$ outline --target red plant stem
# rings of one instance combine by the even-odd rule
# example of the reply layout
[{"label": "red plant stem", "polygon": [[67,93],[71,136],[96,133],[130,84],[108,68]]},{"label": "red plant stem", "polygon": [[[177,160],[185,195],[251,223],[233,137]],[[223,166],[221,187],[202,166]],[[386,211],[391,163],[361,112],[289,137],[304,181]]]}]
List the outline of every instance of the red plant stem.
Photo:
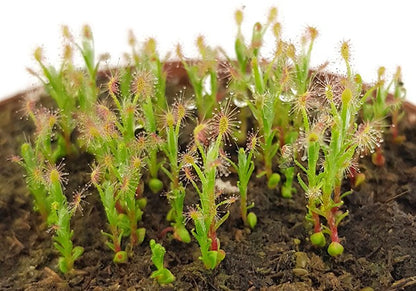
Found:
[{"label": "red plant stem", "polygon": [[138,241],[137,230],[137,223],[135,219],[136,215],[136,212],[134,211],[130,211],[128,214],[130,222],[130,232],[131,230],[130,239],[132,246],[137,245]]},{"label": "red plant stem", "polygon": [[321,232],[321,228],[320,219],[319,215],[315,212],[312,212],[312,216],[314,224],[314,232],[316,233]]},{"label": "red plant stem", "polygon": [[158,238],[160,239],[165,237],[167,233],[172,231],[173,233],[174,229],[174,228],[170,226],[165,228],[159,233]]},{"label": "red plant stem", "polygon": [[116,201],[115,206],[115,207],[117,211],[117,213],[121,214],[125,212],[124,211],[119,201]]},{"label": "red plant stem", "polygon": [[278,127],[279,137],[279,145],[280,149],[285,145],[285,141],[284,136],[285,138],[284,130],[282,126],[280,126]]},{"label": "red plant stem", "polygon": [[[336,185],[334,189],[334,202],[338,204],[339,203],[341,202],[341,197],[340,199],[341,193],[341,185]],[[334,207],[337,208],[336,212],[338,209],[338,207]]]},{"label": "red plant stem", "polygon": [[143,183],[139,182],[136,189],[135,193],[135,197],[136,199],[140,199],[143,195],[144,190],[144,186]]},{"label": "red plant stem", "polygon": [[110,228],[112,233],[112,237],[114,248],[114,252],[116,253],[120,251],[121,251],[121,245],[119,244],[118,237],[118,232],[116,227],[115,226],[111,226]]},{"label": "red plant stem", "polygon": [[357,172],[356,168],[354,166],[350,166],[348,172],[349,172],[348,177],[350,181],[351,186],[352,185],[355,185]]},{"label": "red plant stem", "polygon": [[331,241],[334,242],[339,242],[338,232],[336,223],[335,222],[335,215],[338,209],[338,207],[335,207],[331,209],[328,214],[327,219],[331,234],[330,233]]},{"label": "red plant stem", "polygon": [[214,222],[212,225],[211,223],[210,230],[208,236],[211,240],[211,244],[210,249],[212,251],[218,251],[218,243],[216,233],[215,226]]},{"label": "red plant stem", "polygon": [[118,242],[114,241],[114,252],[116,253],[121,251],[121,247],[119,243],[118,245]]}]

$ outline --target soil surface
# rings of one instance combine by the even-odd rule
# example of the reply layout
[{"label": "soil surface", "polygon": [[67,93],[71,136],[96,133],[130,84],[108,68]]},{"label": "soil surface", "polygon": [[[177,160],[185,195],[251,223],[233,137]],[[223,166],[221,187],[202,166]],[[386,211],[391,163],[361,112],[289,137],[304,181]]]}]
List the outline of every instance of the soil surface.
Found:
[{"label": "soil surface", "polygon": [[[20,144],[30,138],[33,128],[30,121],[21,118],[19,110],[21,95],[11,102],[3,102],[0,107],[0,211],[0,290],[245,290],[359,290],[369,286],[376,290],[416,290],[416,128],[406,119],[402,129],[408,139],[401,145],[392,145],[387,135],[385,145],[386,167],[377,168],[364,158],[362,168],[368,180],[347,199],[343,210],[349,209],[350,215],[338,226],[345,252],[341,257],[331,258],[325,250],[312,247],[309,241],[309,231],[304,221],[306,201],[299,188],[293,199],[283,199],[278,192],[267,189],[265,179],[254,178],[250,184],[249,199],[255,203],[254,211],[258,217],[258,224],[252,232],[244,229],[238,214],[238,205],[230,206],[231,215],[218,231],[222,249],[226,250],[226,257],[216,270],[207,271],[198,259],[199,249],[195,239],[188,245],[173,240],[169,235],[161,239],[157,237],[168,224],[164,219],[169,207],[165,195],[153,195],[147,188],[144,194],[148,199],[142,223],[147,231],[144,243],[136,248],[134,256],[126,265],[117,265],[112,262],[113,252],[104,245],[105,237],[99,232],[106,229],[106,218],[97,193],[91,188],[84,207],[83,215],[77,214],[72,220],[75,244],[85,247],[85,254],[75,263],[76,271],[72,274],[65,276],[59,273],[57,262],[58,255],[52,246],[51,234],[41,227],[39,216],[32,209],[31,198],[25,185],[22,168],[8,160],[11,155],[19,153]],[[151,262],[149,241],[152,237],[161,242],[166,249],[165,264],[177,278],[176,282],[162,288],[149,277],[154,268]],[[93,157],[86,155],[65,160],[66,170],[72,174],[66,192],[70,196],[73,191],[87,183]],[[195,204],[195,194],[189,192],[186,205]],[[235,177],[231,176],[231,183],[235,184]],[[345,190],[350,188],[349,184],[345,183]],[[193,228],[190,222],[186,227]]]}]

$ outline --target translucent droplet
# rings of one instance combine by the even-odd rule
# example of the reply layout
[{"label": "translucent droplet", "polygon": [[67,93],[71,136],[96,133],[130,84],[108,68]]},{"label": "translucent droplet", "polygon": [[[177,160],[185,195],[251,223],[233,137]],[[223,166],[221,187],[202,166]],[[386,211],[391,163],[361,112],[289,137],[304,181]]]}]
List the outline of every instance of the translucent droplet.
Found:
[{"label": "translucent droplet", "polygon": [[244,98],[239,97],[235,96],[234,95],[233,102],[235,105],[236,106],[240,108],[246,107],[248,104],[247,100]]},{"label": "translucent droplet", "polygon": [[307,157],[306,155],[305,155],[301,157],[301,161],[306,161]]},{"label": "translucent droplet", "polygon": [[212,76],[208,75],[204,78],[203,83],[203,93],[207,95],[211,95],[212,94],[211,81],[211,77]]},{"label": "translucent droplet", "polygon": [[294,100],[294,95],[285,93],[282,94],[281,95],[280,93],[279,98],[281,101],[286,103],[291,102]]},{"label": "translucent droplet", "polygon": [[196,106],[194,102],[190,102],[186,105],[186,109],[189,110],[195,110],[196,108]]}]

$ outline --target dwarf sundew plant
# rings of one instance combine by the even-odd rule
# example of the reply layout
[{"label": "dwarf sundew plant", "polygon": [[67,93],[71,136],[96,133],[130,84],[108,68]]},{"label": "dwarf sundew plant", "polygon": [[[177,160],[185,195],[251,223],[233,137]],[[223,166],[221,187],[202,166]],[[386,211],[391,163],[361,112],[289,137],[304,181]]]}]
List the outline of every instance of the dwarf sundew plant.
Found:
[{"label": "dwarf sundew plant", "polygon": [[[344,249],[338,231],[342,219],[348,215],[342,199],[352,192],[341,183],[348,176],[356,187],[365,180],[359,169],[360,160],[371,153],[377,165],[382,165],[381,146],[383,139],[382,131],[391,120],[392,141],[398,143],[404,139],[397,129],[402,116],[400,107],[405,95],[399,68],[389,82],[384,68],[379,69],[377,83],[371,87],[364,84],[359,75],[351,71],[349,42],[342,42],[341,54],[346,66],[346,76],[323,73],[324,65],[311,72],[310,65],[313,48],[319,32],[313,27],[307,27],[300,41],[300,47],[282,39],[281,26],[277,19],[277,10],[272,8],[265,23],[255,23],[248,43],[242,33],[243,12],[239,10],[235,15],[238,31],[234,42],[235,60],[219,47],[210,47],[201,35],[196,41],[201,59],[188,61],[180,46],[176,46],[176,55],[187,73],[193,90],[188,98],[184,96],[181,85],[177,85],[178,92],[166,92],[169,71],[163,69],[171,54],[162,59],[158,54],[154,38],[141,43],[130,33],[131,54],[126,56],[130,66],[108,70],[100,75],[95,57],[92,33],[88,26],[84,27],[80,43],[64,28],[65,50],[62,64],[58,69],[47,65],[41,49],[35,50],[35,58],[42,70],[37,75],[56,104],[52,109],[28,99],[23,109],[34,125],[34,137],[21,146],[21,156],[11,158],[25,169],[27,186],[33,197],[33,204],[46,226],[54,231],[54,246],[60,252],[59,269],[64,273],[70,272],[83,250],[72,243],[71,219],[80,208],[87,190],[100,201],[108,224],[101,232],[107,240],[106,244],[114,253],[113,262],[126,263],[135,251],[149,245],[141,244],[153,231],[146,232],[146,205],[149,199],[159,199],[168,203],[167,225],[160,225],[158,238],[169,244],[174,239],[188,244],[195,238],[200,248],[200,259],[205,269],[215,269],[226,257],[220,243],[220,225],[237,221],[228,209],[240,199],[240,214],[245,228],[256,232],[257,217],[254,202],[256,198],[252,186],[259,187],[267,178],[264,188],[277,189],[283,198],[290,199],[297,189],[306,196],[307,219],[314,227],[309,239],[314,246],[327,247],[330,256],[342,255]],[[90,184],[70,201],[64,196],[64,185],[68,177],[62,170],[61,158],[77,151],[89,152],[95,160],[91,163]],[[171,283],[176,279],[163,264],[165,249],[149,237],[153,263],[157,269],[149,275],[161,284]],[[269,36],[276,45],[270,59],[262,57],[262,46]],[[73,49],[80,52],[85,68],[77,68],[72,60]],[[273,193],[268,199],[282,199]],[[155,197],[151,192],[167,194]],[[266,189],[262,195],[269,195],[271,191]]]},{"label": "dwarf sundew plant", "polygon": [[61,272],[66,273],[72,271],[74,263],[82,254],[84,250],[81,246],[74,247],[72,240],[73,232],[70,225],[71,218],[81,206],[82,198],[82,192],[74,194],[74,201],[69,203],[64,193],[64,185],[67,181],[67,173],[63,172],[63,163],[56,165],[48,158],[52,152],[49,147],[52,128],[57,120],[43,108],[36,115],[42,119],[47,118],[47,122],[42,124],[37,124],[34,146],[29,143],[24,143],[21,147],[21,158],[16,156],[13,160],[22,166],[26,171],[26,182],[29,189],[34,198],[34,207],[40,214],[44,223],[53,233],[54,246],[61,255],[59,259],[58,266]]},{"label": "dwarf sundew plant", "polygon": [[[216,189],[216,180],[218,175],[227,173],[227,169],[228,163],[222,149],[223,144],[227,142],[231,137],[232,132],[237,128],[236,119],[236,109],[231,107],[231,103],[227,100],[225,106],[221,106],[219,110],[214,115],[212,119],[204,123],[197,125],[194,130],[193,143],[189,150],[183,157],[183,170],[186,174],[186,177],[194,187],[200,199],[200,203],[196,206],[188,211],[188,217],[193,220],[195,227],[192,231],[200,246],[201,254],[200,258],[207,269],[214,269],[225,257],[225,253],[220,247],[220,241],[217,235],[217,230],[225,221],[229,215],[228,211],[224,216],[220,216],[220,207],[226,206],[236,201],[235,197],[227,198],[222,197],[222,193]],[[201,156],[201,165],[196,158],[197,153]],[[195,178],[192,174],[190,168],[196,172]],[[211,135],[212,139],[207,139],[207,134]],[[196,183],[198,178],[200,185]]]},{"label": "dwarf sundew plant", "polygon": [[247,200],[248,184],[249,182],[255,167],[253,157],[257,149],[258,143],[258,137],[256,133],[251,132],[248,137],[247,145],[246,149],[239,148],[238,152],[237,163],[235,163],[230,159],[228,159],[229,163],[236,169],[238,175],[238,179],[237,185],[239,189],[240,197],[240,209],[241,217],[245,226],[253,229],[257,223],[257,217],[254,212],[246,213],[250,208],[254,207],[254,203],[248,205]]},{"label": "dwarf sundew plant", "polygon": [[[343,212],[339,209],[343,204],[342,198],[350,193],[350,191],[342,193],[341,184],[346,172],[351,166],[356,157],[361,157],[365,152],[374,150],[382,141],[382,136],[380,131],[373,127],[371,123],[367,122],[357,125],[357,114],[375,87],[371,88],[363,96],[361,79],[359,75],[352,76],[349,61],[349,46],[343,42],[341,49],[341,54],[347,65],[348,75],[343,81],[343,90],[339,96],[334,95],[333,87],[337,84],[328,84],[325,89],[325,96],[313,96],[309,98],[325,98],[320,102],[325,102],[328,106],[326,110],[312,114],[307,112],[307,105],[298,109],[303,116],[304,132],[299,145],[303,146],[307,159],[306,167],[297,161],[298,166],[306,173],[307,181],[306,183],[299,172],[298,176],[299,182],[308,199],[308,218],[312,220],[314,225],[314,232],[311,237],[311,242],[316,246],[325,246],[325,238],[322,232],[329,233],[331,240],[327,252],[332,256],[340,255],[343,251],[338,234],[338,225],[349,212]],[[321,225],[320,217],[325,218],[327,226]]]},{"label": "dwarf sundew plant", "polygon": [[121,96],[122,100],[114,99],[119,109],[119,116],[103,104],[97,104],[93,111],[88,115],[80,116],[81,124],[80,129],[81,133],[80,137],[89,152],[94,153],[96,160],[96,164],[91,174],[91,181],[98,191],[106,213],[109,225],[110,233],[102,232],[111,239],[107,244],[115,253],[114,261],[118,263],[126,262],[128,253],[122,250],[122,237],[130,237],[129,249],[143,241],[146,229],[137,227],[142,218],[143,210],[146,204],[146,200],[143,196],[142,168],[146,166],[146,157],[147,149],[152,147],[152,139],[145,134],[135,135],[137,109],[134,104],[137,102],[135,96],[132,101],[129,96],[125,97]]},{"label": "dwarf sundew plant", "polygon": [[[76,43],[73,36],[69,31],[68,27],[64,26],[62,30],[65,42],[61,66],[58,68],[45,64],[43,52],[40,47],[35,50],[34,57],[41,69],[41,73],[37,73],[29,68],[29,71],[39,79],[44,85],[47,92],[54,100],[59,110],[60,115],[60,119],[58,123],[59,127],[55,137],[57,139],[53,154],[55,158],[54,161],[59,157],[78,152],[76,146],[71,140],[71,135],[76,126],[76,121],[73,115],[78,111],[86,112],[92,107],[96,100],[98,95],[98,90],[96,84],[97,74],[99,66],[99,62],[95,63],[94,42],[92,32],[89,26],[83,26],[82,40],[81,44]],[[79,51],[83,59],[85,66],[85,71],[77,68],[73,61],[74,47]]]},{"label": "dwarf sundew plant", "polygon": [[[383,66],[378,69],[378,81],[377,79],[378,86],[375,91],[375,95],[373,99],[363,105],[363,109],[362,118],[368,121],[373,121],[378,130],[382,130],[383,128],[388,126],[387,123],[386,116],[391,115],[391,130],[393,141],[398,144],[404,140],[404,136],[400,135],[397,128],[397,124],[402,115],[398,111],[405,96],[405,92],[401,83],[401,70],[399,66],[391,81],[387,83],[386,76],[386,70]],[[376,147],[374,152],[372,152],[372,160],[375,165],[380,166],[384,166],[385,160],[381,145]],[[391,89],[394,93],[389,96]]]},{"label": "dwarf sundew plant", "polygon": [[171,209],[167,216],[168,221],[173,221],[172,225],[173,229],[173,234],[175,238],[186,243],[190,243],[191,237],[185,227],[185,218],[183,214],[185,192],[185,188],[180,178],[180,172],[184,161],[180,159],[179,150],[179,136],[181,127],[190,114],[190,110],[194,107],[194,104],[182,99],[178,99],[173,105],[172,108],[167,109],[163,115],[161,127],[161,132],[164,132],[166,140],[162,147],[163,150],[168,160],[169,168],[161,167],[170,180],[170,190],[167,196],[171,206]]},{"label": "dwarf sundew plant", "polygon": [[181,46],[178,44],[176,49],[176,53],[182,63],[188,74],[189,80],[193,88],[195,96],[195,103],[198,110],[198,115],[200,122],[201,120],[212,117],[213,110],[216,106],[218,89],[217,71],[218,67],[217,54],[217,50],[206,45],[205,40],[203,36],[199,36],[196,41],[201,60],[188,62],[183,55]]}]

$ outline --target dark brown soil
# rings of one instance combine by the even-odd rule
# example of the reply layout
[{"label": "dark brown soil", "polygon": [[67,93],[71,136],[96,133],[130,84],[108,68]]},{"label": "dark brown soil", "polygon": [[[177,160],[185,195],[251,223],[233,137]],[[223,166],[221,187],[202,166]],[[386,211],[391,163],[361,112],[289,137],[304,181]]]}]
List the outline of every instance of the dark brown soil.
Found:
[{"label": "dark brown soil", "polygon": [[[168,236],[161,240],[167,251],[165,262],[177,279],[173,284],[161,288],[149,277],[153,269],[150,258],[149,239],[158,237],[161,230],[168,225],[164,218],[168,208],[166,197],[145,192],[149,202],[145,210],[143,225],[147,230],[146,238],[142,245],[136,248],[134,257],[125,265],[117,265],[112,262],[112,252],[105,245],[100,230],[106,228],[105,215],[95,191],[91,189],[82,216],[78,214],[73,221],[76,245],[85,246],[85,253],[76,263],[76,273],[64,277],[57,269],[57,255],[52,246],[50,234],[40,227],[38,215],[32,211],[31,198],[25,186],[22,169],[7,160],[13,154],[17,154],[21,143],[30,138],[32,127],[30,122],[23,119],[18,111],[20,106],[18,97],[11,102],[2,102],[0,110],[0,225],[0,290],[13,290],[179,290],[359,290],[365,287],[371,287],[375,290],[416,290],[416,128],[407,121],[405,132],[408,141],[400,145],[393,145],[387,140],[385,144],[386,166],[378,169],[365,159],[363,167],[368,181],[346,199],[345,208],[351,213],[338,228],[346,251],[340,258],[332,258],[323,250],[313,248],[308,240],[309,234],[304,222],[306,200],[299,189],[292,200],[282,199],[278,193],[267,189],[263,179],[254,179],[250,185],[249,198],[254,201],[259,223],[253,232],[245,231],[238,217],[237,204],[231,208],[232,215],[219,230],[218,235],[227,257],[215,271],[207,271],[198,259],[199,251],[197,243],[193,240],[188,246],[178,242]],[[92,160],[91,156],[83,155],[78,158],[65,159],[66,169],[72,173],[67,190],[68,195],[88,181],[89,164]],[[193,202],[191,192],[188,204]]]}]

